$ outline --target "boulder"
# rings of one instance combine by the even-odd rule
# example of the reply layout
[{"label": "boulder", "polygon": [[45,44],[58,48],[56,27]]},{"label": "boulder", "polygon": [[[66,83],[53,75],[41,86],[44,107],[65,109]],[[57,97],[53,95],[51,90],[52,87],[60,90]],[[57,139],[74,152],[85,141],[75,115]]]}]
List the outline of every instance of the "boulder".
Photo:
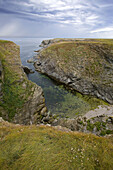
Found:
[{"label": "boulder", "polygon": [[28,63],[34,63],[34,59],[33,58],[29,58],[31,59],[27,60]]},{"label": "boulder", "polygon": [[26,74],[31,74],[35,72],[27,66],[22,66],[23,69]]}]

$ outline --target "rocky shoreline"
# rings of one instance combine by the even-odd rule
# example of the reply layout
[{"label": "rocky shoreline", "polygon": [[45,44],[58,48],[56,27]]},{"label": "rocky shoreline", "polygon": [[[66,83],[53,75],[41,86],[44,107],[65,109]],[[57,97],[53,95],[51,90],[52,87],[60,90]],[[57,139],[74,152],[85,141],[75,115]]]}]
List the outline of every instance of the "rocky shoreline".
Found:
[{"label": "rocky shoreline", "polygon": [[[41,45],[42,49],[38,51],[37,57],[37,61],[34,62],[34,66],[36,70],[48,76],[57,81],[66,85],[66,86],[83,94],[95,96],[106,101],[111,104],[113,104],[113,82],[112,84],[113,77],[112,75],[113,71],[112,52],[107,53],[110,48],[108,45],[107,48],[105,42],[99,43],[95,40],[81,39],[60,39],[54,40],[48,40],[42,41]],[[78,116],[77,118],[73,119],[69,119],[64,118],[62,119],[54,120],[52,124],[54,126],[59,126],[66,127],[74,131],[81,131],[87,133],[93,133],[100,136],[108,134],[113,132],[113,106],[99,106],[97,109],[89,111],[88,113],[82,116]],[[82,56],[76,54],[74,57],[76,57],[76,60],[69,58],[71,61],[64,62],[65,58],[60,54],[66,55],[67,50],[69,55],[72,48],[69,48],[70,43],[76,45],[75,50],[78,50],[79,47],[85,48],[90,51],[90,55],[94,55],[94,59],[93,63],[95,67],[93,67],[97,76],[93,74],[85,74],[80,70],[84,70],[85,65],[89,64],[88,58],[85,58],[85,63]],[[97,67],[95,65],[96,60],[98,60]],[[93,56],[91,56],[89,60],[93,60]],[[77,57],[80,57],[80,60],[77,61]],[[85,52],[87,56],[89,54],[85,51],[82,51]],[[61,50],[65,50],[65,52],[61,52]],[[63,48],[66,46],[66,50]],[[97,68],[101,70],[96,70]],[[82,60],[82,62],[79,61]],[[75,62],[75,64],[72,63]],[[104,64],[104,66],[101,65]]]},{"label": "rocky shoreline", "polygon": [[79,116],[73,119],[65,118],[60,119],[56,120],[51,124],[54,126],[58,126],[65,127],[73,131],[77,131],[87,133],[92,133],[99,136],[104,136],[108,134],[113,134],[113,106],[99,106],[98,108],[90,111],[84,115],[83,116]]}]

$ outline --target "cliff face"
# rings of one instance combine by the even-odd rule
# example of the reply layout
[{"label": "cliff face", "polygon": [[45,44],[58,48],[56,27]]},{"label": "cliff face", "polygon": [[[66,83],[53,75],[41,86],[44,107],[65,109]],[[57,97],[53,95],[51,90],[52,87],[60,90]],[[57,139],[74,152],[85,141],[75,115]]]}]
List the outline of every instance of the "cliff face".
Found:
[{"label": "cliff face", "polygon": [[40,51],[38,55],[37,60],[34,65],[36,69],[36,70],[48,75],[49,76],[54,79],[65,84],[73,89],[78,91],[83,94],[95,96],[108,102],[113,105],[113,40],[90,40],[86,39],[78,40],[74,39],[70,40],[61,39],[57,39],[57,43],[56,40],[45,42],[46,43],[42,42],[42,45],[47,48],[45,48]]},{"label": "cliff face", "polygon": [[13,121],[11,122],[22,124],[34,124],[40,122],[46,115],[47,110],[45,105],[45,101],[41,87],[38,86],[34,83],[28,80],[26,75],[23,70],[21,63],[20,56],[19,46],[18,46],[12,42],[6,41],[0,41],[0,100],[0,115],[6,120]]}]

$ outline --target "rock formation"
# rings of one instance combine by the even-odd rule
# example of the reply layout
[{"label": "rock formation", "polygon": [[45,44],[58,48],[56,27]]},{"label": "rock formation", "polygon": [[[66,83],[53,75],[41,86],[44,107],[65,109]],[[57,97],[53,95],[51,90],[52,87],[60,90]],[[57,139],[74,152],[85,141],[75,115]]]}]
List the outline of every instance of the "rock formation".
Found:
[{"label": "rock formation", "polygon": [[31,74],[35,72],[27,66],[22,66],[23,69],[26,74]]},{"label": "rock formation", "polygon": [[94,110],[89,111],[89,112],[82,116],[78,116],[77,118],[71,119],[67,118],[64,119],[54,120],[55,121],[51,124],[55,126],[59,125],[63,127],[66,127],[73,131],[78,131],[88,133],[92,133],[101,136],[103,136],[107,134],[113,134],[113,106],[100,106]]},{"label": "rock formation", "polygon": [[58,81],[79,92],[83,94],[88,95],[95,96],[106,101],[111,104],[113,104],[113,44],[113,40],[98,40],[94,39],[90,40],[86,39],[57,39],[53,40],[46,40],[42,42],[41,46],[45,47],[47,48],[44,48],[39,52],[37,56],[37,60],[34,65],[37,71],[38,71],[45,74]]},{"label": "rock formation", "polygon": [[1,116],[6,120],[16,123],[23,124],[37,124],[37,123],[42,121],[43,118],[47,116],[47,109],[45,105],[45,101],[42,88],[27,79],[27,77],[23,70],[20,58],[20,55],[19,46],[18,46],[12,42],[6,41],[0,41],[0,100],[0,116]]}]

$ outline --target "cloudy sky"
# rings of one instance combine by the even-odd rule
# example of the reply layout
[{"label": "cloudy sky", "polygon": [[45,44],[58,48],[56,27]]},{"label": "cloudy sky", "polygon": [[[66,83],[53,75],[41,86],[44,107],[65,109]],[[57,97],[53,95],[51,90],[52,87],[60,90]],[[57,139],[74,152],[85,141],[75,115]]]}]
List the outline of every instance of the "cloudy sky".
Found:
[{"label": "cloudy sky", "polygon": [[9,37],[13,36],[24,37],[51,37],[49,38],[58,37],[75,37],[80,38],[85,37],[100,38],[113,38],[113,0],[0,0],[0,37]]}]

